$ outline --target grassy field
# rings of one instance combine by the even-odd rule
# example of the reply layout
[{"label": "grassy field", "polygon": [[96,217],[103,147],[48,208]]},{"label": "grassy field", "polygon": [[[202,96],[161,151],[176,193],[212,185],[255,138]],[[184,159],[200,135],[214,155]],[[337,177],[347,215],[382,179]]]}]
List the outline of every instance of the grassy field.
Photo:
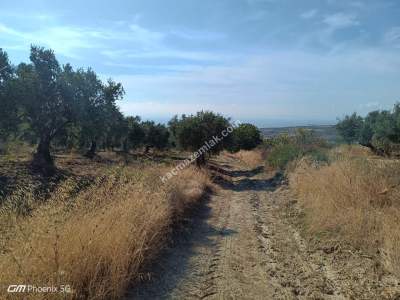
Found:
[{"label": "grassy field", "polygon": [[[40,286],[53,286],[70,285],[74,292],[63,295],[64,299],[120,299],[129,287],[147,276],[146,267],[157,258],[161,250],[167,245],[177,225],[186,217],[188,212],[215,188],[207,168],[190,167],[182,171],[164,184],[160,178],[184,157],[184,153],[174,152],[151,153],[150,155],[103,152],[92,161],[77,153],[58,153],[56,157],[58,173],[50,179],[29,172],[29,156],[0,157],[0,269],[0,285],[5,286],[17,283],[27,283]],[[319,137],[298,132],[296,136],[289,138],[278,137],[275,142],[251,151],[240,151],[234,154],[223,151],[222,156],[238,163],[249,170],[254,170],[257,166],[265,165],[264,171],[272,173],[278,171],[286,176],[291,197],[297,200],[304,212],[302,218],[304,227],[302,232],[309,238],[317,238],[324,244],[334,243],[348,245],[373,257],[387,270],[400,277],[400,164],[398,160],[376,156],[367,148],[359,146],[327,146]],[[41,294],[27,293],[24,299],[59,299],[59,295],[52,293]],[[7,293],[2,289],[0,299],[20,299],[17,294]],[[289,155],[287,149],[296,149]]]},{"label": "grassy field", "polygon": [[328,163],[318,164],[305,158],[298,161],[295,165],[293,171],[289,172],[289,182],[294,195],[305,209],[305,219],[308,232],[314,236],[323,236],[327,238],[350,244],[357,249],[361,249],[373,257],[377,257],[379,262],[383,264],[386,269],[400,276],[400,219],[400,161],[375,156],[366,148],[358,146],[343,146],[330,150]]},{"label": "grassy field", "polygon": [[[152,260],[166,244],[172,229],[181,219],[188,209],[197,204],[212,186],[208,173],[189,167],[163,185],[159,177],[168,171],[173,161],[170,157],[160,156],[158,163],[146,158],[128,157],[115,154],[104,154],[94,162],[75,155],[59,156],[57,161],[61,172],[53,182],[45,182],[26,171],[25,161],[10,161],[6,164],[2,164],[2,176],[4,185],[13,186],[3,193],[0,217],[0,282],[2,286],[18,283],[27,283],[40,286],[51,286],[70,285],[74,292],[63,295],[64,299],[80,298],[89,299],[110,299],[121,298],[129,285],[139,279],[146,264]],[[60,295],[52,293],[40,294],[31,293],[24,295],[25,299],[59,299]],[[2,289],[1,299],[20,299],[17,294],[7,293]],[[15,170],[11,176],[7,170]]]}]

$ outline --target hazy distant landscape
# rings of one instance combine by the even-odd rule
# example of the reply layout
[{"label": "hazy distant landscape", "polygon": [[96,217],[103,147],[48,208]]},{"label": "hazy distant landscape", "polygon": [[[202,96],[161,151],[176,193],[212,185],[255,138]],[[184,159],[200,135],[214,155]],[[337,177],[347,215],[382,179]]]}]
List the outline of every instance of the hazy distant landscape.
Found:
[{"label": "hazy distant landscape", "polygon": [[282,127],[260,128],[260,130],[264,136],[268,138],[277,136],[285,133],[290,135],[294,135],[296,131],[301,128],[314,131],[319,137],[323,138],[332,143],[338,142],[339,136],[337,131],[334,125],[307,125],[305,126],[300,126]]}]

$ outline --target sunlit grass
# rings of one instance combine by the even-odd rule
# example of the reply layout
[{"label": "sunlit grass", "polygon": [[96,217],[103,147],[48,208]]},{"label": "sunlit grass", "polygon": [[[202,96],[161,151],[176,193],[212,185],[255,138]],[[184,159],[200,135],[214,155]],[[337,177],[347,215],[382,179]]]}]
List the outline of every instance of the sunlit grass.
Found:
[{"label": "sunlit grass", "polygon": [[385,159],[377,159],[364,149],[351,147],[334,150],[332,154],[334,158],[331,164],[316,166],[304,159],[298,163],[295,171],[290,174],[290,185],[306,212],[306,219],[310,231],[315,233],[325,231],[333,233],[336,237],[345,241],[374,255],[380,253],[383,260],[388,269],[394,271],[400,276],[400,224],[399,220],[400,210],[400,161]]},{"label": "sunlit grass", "polygon": [[[30,216],[21,216],[13,209],[3,209],[0,218],[2,228],[0,256],[0,282],[3,287],[12,284],[34,284],[40,286],[57,285],[70,285],[75,293],[63,295],[68,299],[78,298],[93,299],[116,299],[122,296],[130,284],[140,277],[140,272],[145,264],[155,257],[166,243],[173,224],[184,214],[185,210],[200,200],[211,183],[206,173],[189,167],[164,185],[158,177],[168,169],[148,166],[142,168],[119,165],[121,166],[110,166],[107,173],[98,177],[90,187],[71,197],[71,190],[76,189],[74,180],[67,180],[54,191],[50,199],[44,204],[35,206]],[[43,294],[25,293],[25,299],[59,299],[61,295],[49,293]],[[7,294],[2,289],[0,298],[20,299],[18,294]]]}]

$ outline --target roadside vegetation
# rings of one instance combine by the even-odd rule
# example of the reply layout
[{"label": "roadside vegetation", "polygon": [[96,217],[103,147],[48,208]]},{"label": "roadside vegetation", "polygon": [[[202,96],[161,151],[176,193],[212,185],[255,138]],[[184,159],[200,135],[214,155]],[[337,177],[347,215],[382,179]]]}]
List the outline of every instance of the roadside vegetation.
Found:
[{"label": "roadside vegetation", "polygon": [[[131,166],[118,163],[103,167],[101,172],[88,187],[78,190],[79,182],[70,177],[57,186],[45,203],[35,202],[35,195],[23,190],[15,190],[2,206],[0,216],[1,231],[0,240],[0,266],[1,270],[0,279],[1,284],[26,283],[42,285],[70,285],[74,292],[70,294],[65,294],[65,299],[112,299],[121,298],[129,285],[140,278],[146,264],[150,262],[168,242],[172,230],[182,219],[206,194],[213,186],[206,171],[191,167],[185,170],[165,184],[160,181],[159,176],[168,169],[155,163]],[[29,198],[30,211],[28,216],[21,215],[21,208],[15,206],[15,198],[23,195],[25,200]],[[39,294],[31,293],[24,295],[25,299],[60,299],[58,294]],[[7,294],[3,288],[1,298],[12,298],[12,294]]]},{"label": "roadside vegetation", "polygon": [[351,247],[361,251],[375,260],[379,266],[400,278],[400,176],[400,162],[397,158],[398,137],[400,133],[398,125],[399,105],[397,104],[392,111],[381,111],[371,112],[364,118],[354,114],[343,119],[335,126],[348,145],[330,145],[315,136],[311,131],[299,130],[293,135],[281,135],[267,140],[265,144],[267,155],[267,164],[271,167],[285,172],[292,193],[304,210],[304,229],[308,235],[328,244],[333,244],[335,249]]},{"label": "roadside vegetation", "polygon": [[392,110],[371,111],[367,116],[363,118],[355,113],[346,117],[339,122],[336,127],[342,137],[347,144],[357,143],[371,148],[376,154],[389,156],[400,157],[400,104],[398,103],[394,105]]},{"label": "roadside vegetation", "polygon": [[327,157],[326,153],[330,146],[325,140],[316,135],[314,131],[305,129],[298,129],[294,135],[281,134],[276,137],[270,138],[263,143],[267,153],[267,159],[268,165],[274,168],[282,170],[286,169],[289,164],[305,156],[308,156],[316,161],[326,161]]},{"label": "roadside vegetation", "polygon": [[399,223],[400,207],[400,162],[396,160],[379,158],[359,146],[350,146],[333,149],[329,154],[332,163],[316,166],[306,158],[298,162],[295,170],[289,174],[290,185],[300,203],[305,209],[307,230],[314,234],[319,235],[351,245],[377,258],[390,271],[395,272],[400,278],[400,227]]}]

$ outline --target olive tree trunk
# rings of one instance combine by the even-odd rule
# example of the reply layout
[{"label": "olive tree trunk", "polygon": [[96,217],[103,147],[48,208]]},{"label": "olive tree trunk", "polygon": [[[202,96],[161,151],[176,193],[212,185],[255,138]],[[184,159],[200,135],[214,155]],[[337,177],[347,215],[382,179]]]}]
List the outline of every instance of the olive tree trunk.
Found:
[{"label": "olive tree trunk", "polygon": [[90,148],[86,153],[85,156],[89,158],[94,158],[95,154],[96,156],[97,144],[95,140],[92,140]]},{"label": "olive tree trunk", "polygon": [[34,170],[39,171],[45,174],[46,175],[51,175],[54,171],[55,170],[54,161],[50,153],[50,149],[51,137],[49,134],[43,134],[40,138],[36,151],[34,155],[32,163],[32,168],[33,166]]}]

